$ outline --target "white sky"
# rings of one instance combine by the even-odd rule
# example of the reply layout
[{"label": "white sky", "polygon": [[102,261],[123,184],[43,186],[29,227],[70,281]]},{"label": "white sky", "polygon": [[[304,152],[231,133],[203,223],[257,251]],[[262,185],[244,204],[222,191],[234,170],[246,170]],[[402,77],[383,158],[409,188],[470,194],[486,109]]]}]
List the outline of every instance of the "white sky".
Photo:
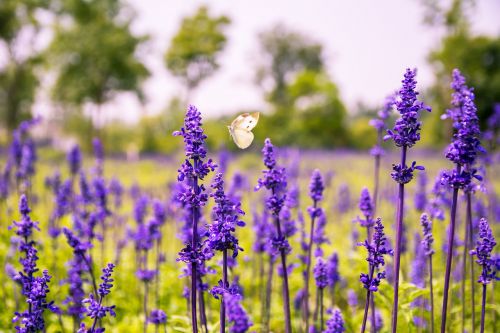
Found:
[{"label": "white sky", "polygon": [[[191,100],[204,114],[213,115],[224,113],[232,113],[245,108],[265,108],[261,94],[252,83],[258,52],[257,34],[279,23],[310,36],[324,45],[327,66],[332,78],[339,86],[342,98],[349,108],[354,108],[358,100],[373,106],[380,104],[386,95],[397,88],[406,67],[417,67],[419,71],[417,78],[421,89],[432,82],[430,69],[426,62],[426,55],[439,41],[441,32],[422,23],[423,12],[418,0],[251,0],[217,0],[209,1],[187,0],[127,0],[137,13],[137,19],[133,27],[135,33],[152,35],[143,59],[153,75],[144,86],[148,102],[145,108],[149,114],[158,112],[166,106],[170,98],[182,92],[179,82],[164,69],[163,56],[171,38],[176,32],[183,17],[191,14],[202,4],[207,5],[213,14],[226,14],[233,20],[227,31],[229,38],[227,47],[221,58],[221,70],[201,84]],[[474,33],[500,34],[500,0],[479,0],[472,19]],[[106,113],[130,122],[136,120],[143,111],[133,96],[122,95],[104,109]]]}]

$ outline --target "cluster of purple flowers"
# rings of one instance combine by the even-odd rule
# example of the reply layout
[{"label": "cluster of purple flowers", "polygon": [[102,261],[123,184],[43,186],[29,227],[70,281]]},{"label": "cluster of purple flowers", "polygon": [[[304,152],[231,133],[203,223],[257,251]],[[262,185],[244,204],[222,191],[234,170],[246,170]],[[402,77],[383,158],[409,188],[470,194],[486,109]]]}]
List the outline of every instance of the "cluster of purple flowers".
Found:
[{"label": "cluster of purple flowers", "polygon": [[12,322],[21,322],[15,328],[17,332],[36,332],[45,330],[44,311],[47,309],[53,312],[59,312],[59,310],[53,303],[47,301],[47,295],[49,291],[48,285],[51,278],[47,270],[43,271],[41,276],[34,275],[40,270],[37,267],[38,255],[34,240],[32,239],[33,231],[38,230],[38,222],[31,220],[30,214],[31,210],[29,206],[27,197],[23,194],[20,199],[19,206],[19,211],[21,215],[21,221],[14,221],[12,228],[16,228],[16,234],[21,238],[19,242],[19,250],[24,256],[19,259],[23,269],[13,277],[21,286],[22,293],[25,297],[28,305],[28,309],[22,312],[16,312]]},{"label": "cluster of purple flowers", "polygon": [[246,224],[238,218],[245,213],[240,208],[240,202],[234,202],[228,199],[224,192],[224,183],[222,173],[218,173],[215,177],[213,184],[211,186],[214,191],[211,195],[214,199],[216,205],[215,205],[213,210],[214,222],[208,226],[206,234],[207,237],[206,244],[211,250],[216,251],[233,250],[233,258],[235,258],[242,249],[239,245],[237,237],[234,234],[237,226],[242,227]]},{"label": "cluster of purple flowers", "polygon": [[456,68],[453,72],[453,80],[451,85],[454,91],[452,95],[452,102],[453,108],[448,111],[448,115],[452,120],[455,131],[452,142],[449,146],[445,157],[460,167],[467,166],[463,171],[458,168],[450,172],[443,173],[442,182],[454,188],[469,189],[473,178],[482,180],[481,176],[477,174],[477,170],[473,166],[479,153],[485,152],[480,142],[480,132],[476,106],[475,106],[473,90],[465,85],[465,79]]},{"label": "cluster of purple flowers", "polygon": [[333,310],[329,309],[327,312],[331,315],[330,319],[327,320],[326,325],[326,329],[321,333],[342,333],[346,331],[346,329],[344,325],[344,321],[341,312],[337,309]]},{"label": "cluster of purple flowers", "polygon": [[495,267],[496,263],[492,259],[492,249],[496,246],[496,242],[491,229],[486,219],[482,218],[479,224],[479,238],[476,243],[476,248],[470,251],[471,254],[476,256],[477,258],[476,262],[482,267],[482,271],[477,281],[482,284],[489,284],[492,280],[496,278],[496,271]]},{"label": "cluster of purple flowers", "polygon": [[97,297],[90,293],[89,298],[83,300],[83,304],[87,304],[86,315],[94,320],[91,327],[87,329],[84,323],[81,323],[78,333],[99,333],[104,332],[104,328],[97,328],[98,322],[108,314],[112,316],[116,316],[115,309],[115,305],[107,306],[103,305],[104,298],[110,293],[113,286],[112,282],[115,281],[111,278],[115,265],[110,263],[102,271],[101,279],[102,281],[98,288]]},{"label": "cluster of purple flowers", "polygon": [[365,247],[368,252],[368,256],[366,259],[370,265],[370,267],[372,274],[366,274],[362,273],[360,276],[360,282],[362,282],[364,288],[372,292],[378,291],[378,287],[382,279],[385,278],[385,271],[378,271],[375,277],[373,273],[375,269],[380,269],[380,267],[385,265],[384,255],[393,255],[393,250],[387,248],[386,243],[387,239],[384,233],[384,227],[379,217],[375,222],[374,229],[375,231],[371,243],[367,239],[365,242],[358,244]]}]

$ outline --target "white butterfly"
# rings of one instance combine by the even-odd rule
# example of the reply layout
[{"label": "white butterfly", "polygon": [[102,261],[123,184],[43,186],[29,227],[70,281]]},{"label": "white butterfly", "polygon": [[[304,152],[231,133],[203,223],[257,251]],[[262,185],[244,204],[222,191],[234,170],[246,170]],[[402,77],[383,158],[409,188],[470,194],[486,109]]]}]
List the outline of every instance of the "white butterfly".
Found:
[{"label": "white butterfly", "polygon": [[250,146],[254,138],[254,135],[251,131],[258,123],[260,112],[256,112],[254,113],[245,113],[240,115],[235,119],[233,121],[230,126],[228,126],[229,131],[232,138],[235,143],[240,149],[244,149]]}]

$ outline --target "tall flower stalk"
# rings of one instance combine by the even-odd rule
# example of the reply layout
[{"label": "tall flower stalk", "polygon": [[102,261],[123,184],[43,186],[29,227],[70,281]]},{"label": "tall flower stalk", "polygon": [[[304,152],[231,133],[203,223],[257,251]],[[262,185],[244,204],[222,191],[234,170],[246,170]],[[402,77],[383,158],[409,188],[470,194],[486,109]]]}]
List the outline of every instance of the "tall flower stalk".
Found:
[{"label": "tall flower stalk", "polygon": [[277,165],[274,148],[270,139],[266,139],[264,147],[262,150],[264,164],[267,169],[263,171],[263,177],[258,180],[258,184],[254,190],[258,190],[265,187],[270,192],[270,196],[266,200],[266,208],[271,211],[275,221],[276,233],[272,240],[272,247],[274,251],[280,254],[282,267],[284,309],[285,321],[285,333],[292,333],[291,323],[290,304],[290,299],[288,281],[288,271],[286,261],[286,256],[291,252],[291,248],[282,229],[280,218],[280,213],[285,203],[286,185],[287,186],[285,169]]},{"label": "tall flower stalk", "polygon": [[90,293],[89,298],[83,300],[83,304],[88,304],[86,310],[86,315],[94,320],[90,328],[86,328],[84,323],[82,323],[77,333],[99,333],[104,332],[104,328],[99,328],[103,319],[108,314],[114,317],[116,316],[115,309],[115,305],[107,306],[103,305],[105,297],[110,293],[113,286],[113,280],[111,276],[115,267],[113,263],[108,263],[106,267],[102,271],[101,279],[102,281],[98,288],[97,297]]},{"label": "tall flower stalk", "polygon": [[404,78],[402,87],[399,91],[399,97],[395,104],[400,116],[395,125],[393,130],[388,130],[388,134],[385,139],[391,138],[394,142],[396,146],[401,148],[401,163],[393,165],[393,171],[390,176],[399,184],[398,197],[395,257],[394,280],[394,292],[392,316],[392,332],[395,333],[397,329],[400,262],[402,244],[405,188],[405,184],[409,183],[412,179],[414,170],[424,170],[423,166],[417,166],[415,161],[409,166],[406,165],[408,149],[414,146],[420,139],[421,122],[418,119],[418,115],[421,110],[431,111],[430,107],[417,100],[418,92],[415,91],[416,85],[416,70],[407,69]]},{"label": "tall flower stalk", "polygon": [[214,191],[210,196],[214,198],[215,204],[213,211],[214,222],[208,227],[206,244],[211,251],[221,251],[223,256],[223,264],[222,271],[223,275],[222,280],[219,280],[219,285],[213,288],[211,292],[215,298],[221,297],[220,314],[220,332],[224,333],[226,325],[226,306],[225,302],[226,294],[230,294],[228,278],[228,250],[231,250],[233,259],[237,257],[239,251],[243,250],[239,245],[238,238],[234,235],[237,226],[241,227],[246,224],[238,218],[245,213],[241,210],[239,202],[234,202],[227,197],[224,191],[223,173],[218,173],[215,177],[213,184],[211,186]]},{"label": "tall flower stalk", "polygon": [[377,131],[377,139],[376,143],[370,152],[374,159],[374,178],[373,201],[373,212],[375,215],[378,201],[379,186],[380,170],[380,164],[381,158],[385,152],[382,145],[384,134],[387,129],[387,122],[389,118],[395,103],[395,99],[396,95],[393,94],[386,97],[385,102],[381,110],[377,114],[377,118],[371,120],[370,123]]},{"label": "tall flower stalk", "polygon": [[[474,102],[474,95],[471,89],[465,87],[465,80],[458,70],[453,70],[453,80],[451,86],[454,91],[452,95],[452,108],[447,111],[447,116],[452,119],[455,132],[453,136],[453,140],[447,149],[446,158],[455,163],[455,170],[443,173],[442,178],[442,183],[449,186],[453,189],[450,231],[449,229],[445,281],[442,311],[441,332],[446,332],[447,309],[450,278],[452,266],[453,248],[455,233],[458,192],[461,188],[466,194],[471,192],[473,187],[472,180],[474,178],[482,180],[473,166],[478,154],[484,151],[480,144],[479,138],[480,134],[476,108]],[[472,224],[470,203],[471,197],[467,194],[467,222],[466,229],[470,234],[465,241],[470,243],[472,236]],[[473,307],[474,299],[472,296],[471,304]]]},{"label": "tall flower stalk", "polygon": [[[373,220],[375,205],[371,198],[370,194],[367,188],[363,188],[361,192],[359,203],[359,208],[362,214],[363,214],[363,218],[356,217],[360,225],[360,226],[366,228],[366,236],[369,243],[372,237],[371,232],[374,222]],[[374,297],[371,297],[370,301],[371,315],[371,331],[374,332],[375,328],[375,308]]]},{"label": "tall flower stalk", "polygon": [[482,298],[481,321],[481,333],[484,333],[485,323],[485,317],[486,295],[487,285],[497,276],[494,267],[495,263],[491,256],[492,251],[496,244],[492,231],[486,219],[482,218],[479,223],[479,238],[476,243],[476,248],[470,252],[471,255],[475,255],[477,259],[476,261],[481,267],[482,271],[477,282],[482,283]]},{"label": "tall flower stalk", "polygon": [[431,311],[430,315],[431,323],[431,333],[434,333],[434,307],[433,284],[433,273],[432,256],[435,252],[432,246],[434,239],[432,233],[432,222],[425,213],[421,215],[421,224],[423,231],[423,238],[421,242],[424,248],[425,254],[428,258],[429,283],[430,293],[430,301]]},{"label": "tall flower stalk", "polygon": [[47,309],[53,312],[59,312],[59,310],[53,303],[46,300],[49,289],[48,285],[51,278],[47,270],[43,271],[41,276],[34,275],[38,270],[37,265],[38,257],[35,242],[32,238],[33,230],[39,230],[38,226],[38,222],[31,220],[30,215],[31,210],[28,204],[27,198],[24,194],[20,196],[19,211],[21,215],[21,220],[13,223],[12,228],[16,228],[16,233],[21,239],[19,243],[19,251],[25,255],[19,260],[24,269],[15,275],[15,280],[19,282],[22,287],[22,295],[26,297],[27,309],[22,312],[16,312],[12,322],[19,322],[23,326],[15,325],[16,332],[44,332],[46,328],[44,318],[44,311]]},{"label": "tall flower stalk", "polygon": [[315,223],[316,218],[323,214],[322,209],[318,207],[319,202],[323,199],[324,184],[322,176],[319,170],[317,169],[313,171],[309,187],[309,193],[311,198],[314,204],[308,208],[308,210],[311,220],[310,232],[309,237],[309,242],[307,248],[306,268],[305,277],[305,285],[303,303],[306,322],[306,328],[305,332],[309,332],[309,285],[311,266],[311,257],[314,237]]},{"label": "tall flower stalk", "polygon": [[373,296],[373,293],[377,291],[382,279],[385,279],[385,271],[380,271],[380,268],[385,265],[384,255],[392,255],[394,252],[386,247],[386,237],[384,233],[384,226],[383,226],[380,218],[378,218],[375,223],[374,228],[374,234],[371,242],[367,240],[363,243],[358,244],[365,247],[368,252],[368,256],[366,259],[369,264],[369,270],[368,274],[362,273],[360,276],[360,281],[363,285],[363,286],[367,291],[364,313],[361,332],[365,332],[370,300]]},{"label": "tall flower stalk", "polygon": [[201,115],[195,106],[190,105],[186,113],[184,123],[184,127],[179,131],[174,132],[173,136],[181,136],[184,138],[186,159],[178,171],[178,182],[186,181],[189,188],[184,192],[179,195],[179,200],[182,201],[190,212],[192,227],[191,242],[186,244],[184,248],[180,251],[178,260],[182,261],[191,266],[191,310],[192,328],[194,333],[198,333],[196,308],[197,298],[197,266],[202,264],[206,259],[199,240],[198,224],[200,217],[200,208],[205,205],[208,199],[204,185],[199,183],[207,176],[209,172],[214,170],[216,166],[210,159],[205,163],[206,153],[204,143],[207,137],[202,130]]}]

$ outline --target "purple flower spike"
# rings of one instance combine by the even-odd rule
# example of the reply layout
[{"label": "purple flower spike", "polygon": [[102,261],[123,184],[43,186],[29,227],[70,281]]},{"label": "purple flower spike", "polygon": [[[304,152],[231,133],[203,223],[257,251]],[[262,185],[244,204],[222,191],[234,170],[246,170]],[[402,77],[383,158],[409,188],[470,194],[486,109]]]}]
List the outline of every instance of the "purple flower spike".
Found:
[{"label": "purple flower spike", "polygon": [[155,309],[150,312],[150,315],[148,319],[149,322],[155,325],[166,324],[167,322],[167,316],[163,310],[159,309]]},{"label": "purple flower spike", "polygon": [[397,121],[393,130],[389,130],[386,139],[392,138],[398,147],[411,147],[417,143],[420,139],[421,122],[418,119],[418,113],[422,110],[431,111],[431,108],[423,103],[417,100],[417,96],[419,93],[415,91],[416,85],[417,83],[415,79],[416,74],[416,70],[407,69],[404,75],[403,86],[399,92],[400,99],[395,102],[396,107],[401,116]]},{"label": "purple flower spike", "polygon": [[330,319],[327,320],[326,325],[326,329],[321,333],[342,333],[346,331],[344,324],[344,321],[341,313],[340,310],[336,309],[334,310],[330,310],[326,311],[331,315]]},{"label": "purple flower spike", "polygon": [[424,237],[422,241],[421,241],[425,251],[425,255],[430,256],[434,254],[435,252],[433,249],[432,245],[434,241],[434,239],[432,233],[432,223],[428,217],[425,213],[421,215],[421,225],[423,229],[423,233]]},{"label": "purple flower spike", "polygon": [[492,249],[496,246],[496,242],[491,229],[486,219],[482,218],[479,223],[479,238],[476,243],[476,248],[470,251],[470,255],[475,255],[477,258],[476,262],[482,267],[482,272],[479,277],[478,282],[485,285],[490,283],[495,277],[494,261],[491,259]]},{"label": "purple flower spike", "polygon": [[[383,226],[380,218],[378,218],[375,223],[374,228],[375,232],[371,244],[366,239],[364,243],[359,243],[368,250],[368,256],[366,259],[370,265],[371,268],[378,269],[385,264],[384,255],[393,255],[393,250],[388,249],[386,246],[387,239],[384,233],[384,226]],[[382,279],[385,278],[385,272],[380,270],[375,277],[370,277],[370,275],[362,273],[359,280],[363,283],[364,288],[373,292],[378,291],[378,287]]]},{"label": "purple flower spike", "polygon": [[242,333],[247,332],[249,328],[253,325],[248,316],[248,315],[241,304],[242,296],[237,294],[230,294],[228,293],[224,295],[224,300],[227,310],[227,318],[230,325],[229,330],[230,333]]},{"label": "purple flower spike", "polygon": [[74,145],[67,155],[67,159],[69,166],[70,172],[72,176],[76,176],[79,172],[81,168],[82,158],[82,156],[79,145]]},{"label": "purple flower spike", "polygon": [[327,264],[323,258],[319,257],[318,256],[313,272],[316,285],[319,289],[323,289],[328,286],[329,281]]}]

